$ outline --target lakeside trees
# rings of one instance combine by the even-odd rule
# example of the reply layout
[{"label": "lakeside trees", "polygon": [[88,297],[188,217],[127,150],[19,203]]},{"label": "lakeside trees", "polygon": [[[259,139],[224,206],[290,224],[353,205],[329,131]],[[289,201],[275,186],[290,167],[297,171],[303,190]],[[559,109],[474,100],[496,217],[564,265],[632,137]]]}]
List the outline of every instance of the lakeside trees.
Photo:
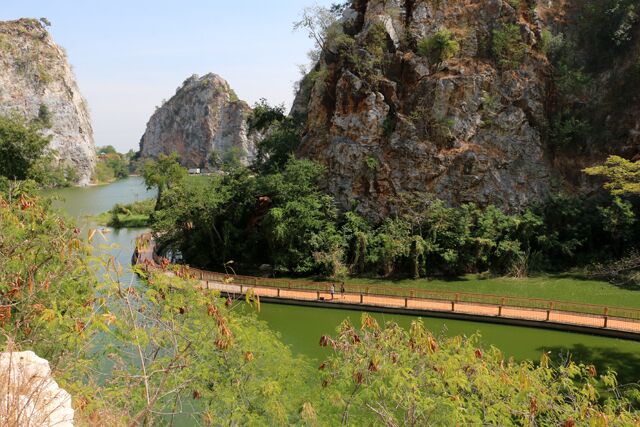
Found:
[{"label": "lakeside trees", "polygon": [[[619,388],[614,374],[570,362],[554,367],[545,353],[539,363],[508,361],[498,349],[482,347],[477,337],[438,337],[417,321],[406,331],[392,323],[381,326],[365,314],[359,328],[345,321],[334,336],[319,337],[321,345],[332,350],[317,370],[291,352],[245,305],[222,300],[215,293],[200,289],[178,266],[152,273],[137,269],[144,280],[140,285],[122,280],[122,266],[91,256],[91,247],[82,241],[76,228],[51,211],[47,203],[27,191],[10,200],[0,194],[0,324],[2,349],[32,349],[51,359],[55,378],[73,397],[77,423],[89,425],[164,425],[180,420],[206,425],[232,424],[243,425],[440,425],[481,423],[501,425],[626,425],[640,422],[634,403],[640,395],[634,386]],[[352,218],[352,230],[363,229],[356,219]]]},{"label": "lakeside trees", "polygon": [[412,194],[404,209],[378,224],[369,223],[354,212],[339,213],[332,198],[324,192],[321,186],[324,169],[316,163],[291,157],[280,170],[256,174],[244,168],[236,168],[217,176],[187,179],[165,193],[165,200],[155,215],[154,227],[161,249],[182,255],[185,262],[205,268],[219,270],[230,260],[247,267],[268,263],[278,272],[293,274],[343,275],[347,273],[408,276],[459,275],[467,273],[489,271],[495,274],[522,276],[531,271],[555,271],[618,258],[633,250],[640,236],[639,207],[635,201],[603,196],[589,199],[560,195],[521,213],[508,214],[493,206],[483,209],[473,204],[451,207],[420,194]]},{"label": "lakeside trees", "polygon": [[168,155],[161,153],[155,161],[148,161],[144,164],[142,173],[147,189],[156,188],[157,192],[157,199],[156,208],[159,208],[164,191],[171,188],[182,181],[186,177],[187,173],[185,169],[178,164],[178,155],[175,153]]}]

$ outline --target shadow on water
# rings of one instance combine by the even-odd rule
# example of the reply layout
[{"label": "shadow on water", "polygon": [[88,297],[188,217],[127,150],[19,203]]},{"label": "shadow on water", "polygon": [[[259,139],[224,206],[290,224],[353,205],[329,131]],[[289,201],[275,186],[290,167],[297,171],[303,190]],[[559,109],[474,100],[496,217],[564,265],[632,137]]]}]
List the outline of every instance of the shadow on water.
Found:
[{"label": "shadow on water", "polygon": [[637,383],[640,381],[640,354],[623,351],[609,347],[592,346],[576,343],[569,347],[541,347],[537,349],[541,352],[550,352],[551,359],[557,364],[562,363],[569,359],[577,363],[593,364],[599,373],[604,374],[609,368],[617,373],[619,384],[624,385],[624,384]]}]

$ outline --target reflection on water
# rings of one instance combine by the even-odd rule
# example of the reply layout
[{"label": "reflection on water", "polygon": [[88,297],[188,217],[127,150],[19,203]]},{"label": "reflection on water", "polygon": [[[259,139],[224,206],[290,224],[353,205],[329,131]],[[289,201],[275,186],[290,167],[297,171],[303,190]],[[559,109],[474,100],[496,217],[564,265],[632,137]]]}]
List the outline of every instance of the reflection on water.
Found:
[{"label": "reflection on water", "polygon": [[[481,332],[483,343],[497,346],[508,356],[521,360],[526,359],[539,360],[542,351],[549,351],[559,360],[563,352],[572,351],[576,360],[597,364],[600,371],[610,366],[620,372],[622,382],[637,381],[640,377],[640,343],[636,342],[570,333],[483,323],[427,318],[424,323],[437,334],[442,332],[451,335],[470,334]],[[349,318],[355,323],[359,322],[361,313],[355,311],[301,307],[263,303],[259,317],[267,322],[295,352],[319,359],[327,355],[318,344],[321,335],[335,333],[336,328],[345,318]],[[106,186],[61,189],[44,193],[57,196],[63,200],[55,202],[56,206],[79,221],[85,228],[95,226],[86,216],[98,214],[108,210],[116,203],[127,203],[156,196],[154,192],[147,191],[141,178],[132,177]],[[136,237],[144,230],[126,229],[117,230],[107,229],[108,245],[103,244],[99,236],[94,243],[98,251],[114,257],[123,265],[125,273],[122,278],[125,283],[137,279],[128,268]],[[405,326],[416,318],[411,316],[375,314],[380,322],[391,320]]]}]

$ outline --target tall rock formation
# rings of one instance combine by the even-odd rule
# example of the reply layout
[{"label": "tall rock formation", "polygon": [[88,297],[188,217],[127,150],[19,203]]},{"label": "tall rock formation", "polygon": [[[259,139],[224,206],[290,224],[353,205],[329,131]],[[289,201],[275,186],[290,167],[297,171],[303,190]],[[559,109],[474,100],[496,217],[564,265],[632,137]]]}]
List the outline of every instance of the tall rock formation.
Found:
[{"label": "tall rock formation", "polygon": [[94,141],[89,111],[86,102],[81,95],[72,70],[63,49],[56,45],[40,21],[32,19],[21,19],[16,21],[0,22],[0,114],[18,113],[28,118],[34,118],[44,113],[49,113],[51,127],[44,133],[52,137],[50,147],[57,152],[56,157],[64,164],[73,168],[81,186],[89,183],[96,161]]},{"label": "tall rock formation", "polygon": [[212,155],[222,160],[227,156],[235,156],[244,164],[250,163],[255,156],[254,136],[249,134],[247,120],[251,110],[247,103],[238,99],[235,93],[224,79],[214,73],[199,77],[195,75],[187,79],[177,90],[175,95],[156,110],[148,122],[146,131],[140,140],[140,153],[143,158],[153,158],[162,153],[169,154],[176,151],[185,167],[202,168],[209,167]]},{"label": "tall rock formation", "polygon": [[[292,111],[307,116],[307,124],[299,154],[319,161],[328,167],[328,187],[344,210],[353,208],[370,218],[379,220],[390,214],[408,198],[439,198],[452,205],[473,202],[483,206],[494,204],[507,210],[516,210],[546,197],[569,166],[577,177],[581,168],[595,158],[602,159],[605,153],[589,149],[579,155],[577,149],[551,149],[550,136],[564,132],[575,120],[562,122],[553,67],[547,53],[557,44],[568,41],[574,28],[567,23],[576,17],[575,8],[588,9],[576,0],[553,2],[530,0],[354,0],[345,10],[338,31],[332,31],[317,66],[303,81]],[[548,28],[567,33],[554,40]],[[626,121],[638,121],[627,114]]]}]

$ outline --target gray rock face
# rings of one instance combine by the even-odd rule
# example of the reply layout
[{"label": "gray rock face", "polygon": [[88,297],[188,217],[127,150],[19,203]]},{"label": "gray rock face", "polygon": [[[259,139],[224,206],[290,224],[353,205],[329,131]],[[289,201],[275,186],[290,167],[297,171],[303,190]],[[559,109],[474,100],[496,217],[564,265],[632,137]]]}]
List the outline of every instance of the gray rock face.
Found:
[{"label": "gray rock face", "polygon": [[148,122],[146,131],[140,142],[140,150],[142,158],[155,158],[161,153],[169,154],[175,151],[179,154],[182,164],[187,167],[198,168],[208,167],[212,156],[223,158],[230,155],[238,157],[243,164],[249,164],[255,156],[254,136],[249,134],[247,120],[251,110],[246,102],[239,100],[227,82],[216,74],[208,74],[202,77],[192,76],[186,80],[173,97],[156,110]]},{"label": "gray rock face", "polygon": [[[545,125],[546,57],[529,53],[521,66],[513,70],[501,69],[486,53],[492,29],[501,22],[521,22],[525,19],[503,1],[472,2],[457,0],[434,2],[392,0],[385,2],[371,0],[356,2],[357,11],[351,10],[344,16],[360,15],[350,20],[361,23],[353,38],[362,46],[373,27],[385,29],[387,40],[382,64],[365,73],[349,59],[336,55],[324,55],[319,66],[324,69],[323,78],[316,81],[304,100],[301,93],[296,101],[297,111],[307,113],[307,127],[299,154],[319,161],[328,166],[328,186],[343,209],[353,208],[371,219],[383,219],[407,195],[438,198],[452,205],[471,201],[484,206],[491,204],[510,210],[516,210],[544,197],[549,192],[551,167],[546,157],[541,132]],[[461,46],[458,55],[440,64],[430,63],[428,58],[417,56],[415,46],[408,41],[430,37],[443,28],[450,30]],[[533,40],[526,49],[535,53]]]},{"label": "gray rock face", "polygon": [[31,351],[22,352],[0,352],[0,377],[3,383],[0,389],[0,403],[2,409],[0,413],[0,424],[4,426],[47,427],[74,427],[74,411],[70,394],[59,387],[57,383],[53,378],[48,361],[39,357]]},{"label": "gray rock face", "polygon": [[81,95],[72,70],[63,49],[57,46],[39,21],[28,19],[22,19],[16,21],[0,22],[0,114],[18,113],[28,118],[36,118],[43,105],[47,108],[51,116],[52,127],[44,133],[52,137],[51,148],[57,152],[56,156],[60,162],[73,168],[78,176],[78,183],[83,186],[89,183],[96,161],[93,133],[90,117],[86,102]]}]

